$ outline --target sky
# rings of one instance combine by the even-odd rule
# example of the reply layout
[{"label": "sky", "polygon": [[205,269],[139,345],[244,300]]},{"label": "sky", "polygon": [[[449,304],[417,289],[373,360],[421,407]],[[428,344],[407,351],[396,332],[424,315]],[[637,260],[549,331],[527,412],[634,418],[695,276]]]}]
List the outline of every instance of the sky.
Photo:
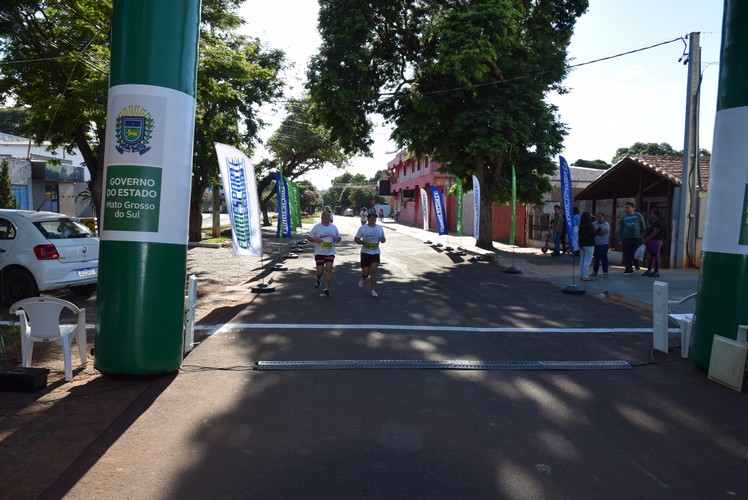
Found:
[{"label": "sky", "polygon": [[[569,128],[562,155],[571,163],[578,159],[611,161],[617,149],[638,142],[668,143],[676,150],[684,149],[684,135],[688,66],[678,61],[688,50],[685,39],[690,32],[700,32],[701,60],[700,147],[711,151],[718,82],[723,0],[590,0],[588,11],[578,20],[569,48],[570,64],[575,65],[632,51],[638,52],[574,68],[563,83],[570,91],[564,95],[550,95],[547,100],[558,107],[560,120]],[[270,47],[284,50],[295,67],[285,74],[289,85],[288,96],[296,97],[302,94],[306,64],[319,46],[320,39],[316,29],[318,8],[316,0],[247,0],[240,11],[247,23],[243,32],[259,38]],[[384,168],[396,153],[396,145],[389,140],[390,128],[375,116],[373,158],[352,158],[350,172],[370,176]],[[332,178],[342,173],[331,166],[306,177],[319,189],[328,188]],[[266,106],[261,111],[263,119],[275,124],[261,133],[263,139],[268,138],[282,118],[282,110]],[[252,160],[258,161],[268,155],[261,149]],[[674,39],[678,39],[651,49],[637,50]]]}]

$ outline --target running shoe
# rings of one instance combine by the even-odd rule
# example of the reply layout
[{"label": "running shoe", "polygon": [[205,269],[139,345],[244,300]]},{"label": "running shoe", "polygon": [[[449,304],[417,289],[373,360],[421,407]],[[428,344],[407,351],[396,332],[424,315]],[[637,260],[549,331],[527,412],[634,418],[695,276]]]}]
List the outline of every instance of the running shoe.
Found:
[{"label": "running shoe", "polygon": [[330,291],[328,289],[324,289],[322,295],[326,297],[330,297]]},{"label": "running shoe", "polygon": [[359,288],[363,288],[364,284],[364,280],[366,279],[362,278],[358,281],[358,286]]},{"label": "running shoe", "polygon": [[373,298],[377,298],[378,296],[377,292],[375,290],[371,290],[371,297]]},{"label": "running shoe", "polygon": [[317,278],[316,281],[315,288],[319,288],[321,284],[321,279]]}]

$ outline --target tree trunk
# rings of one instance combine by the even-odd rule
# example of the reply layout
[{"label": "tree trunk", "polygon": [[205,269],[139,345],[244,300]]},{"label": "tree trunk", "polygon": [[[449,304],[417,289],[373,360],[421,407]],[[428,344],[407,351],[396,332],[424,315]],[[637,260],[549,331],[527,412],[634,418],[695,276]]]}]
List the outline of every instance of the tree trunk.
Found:
[{"label": "tree trunk", "polygon": [[[94,214],[97,218],[101,217],[103,186],[103,176],[106,141],[106,136],[104,132],[98,134],[99,144],[98,155],[91,148],[88,138],[80,128],[76,128],[73,132],[74,140],[80,152],[89,171],[91,178],[88,183],[89,190],[91,194],[91,199],[94,209]],[[97,230],[101,229],[97,226]]]},{"label": "tree trunk", "polygon": [[202,202],[201,198],[197,198],[196,200],[194,196],[190,201],[189,225],[188,234],[188,241],[193,242],[198,242],[202,241]]},{"label": "tree trunk", "polygon": [[262,215],[262,225],[265,226],[271,226],[272,222],[269,217],[268,212],[268,201],[264,200],[260,200],[260,204]]},{"label": "tree trunk", "polygon": [[480,184],[480,198],[479,203],[480,209],[479,236],[476,242],[476,247],[487,249],[493,249],[492,228],[493,183],[491,183],[486,174],[485,158],[481,155],[477,155],[474,159],[474,164],[475,174]]},{"label": "tree trunk", "polygon": [[220,237],[220,217],[221,213],[220,206],[221,208],[220,199],[220,188],[216,183],[213,187],[213,198],[212,231],[212,235],[214,239]]}]

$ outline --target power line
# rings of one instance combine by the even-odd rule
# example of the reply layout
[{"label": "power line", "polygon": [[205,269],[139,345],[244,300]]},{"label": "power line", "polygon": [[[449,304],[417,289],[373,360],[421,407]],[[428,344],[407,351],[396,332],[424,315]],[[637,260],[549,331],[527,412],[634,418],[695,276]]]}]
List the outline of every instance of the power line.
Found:
[{"label": "power line", "polygon": [[11,64],[22,64],[36,62],[41,62],[73,58],[78,56],[70,55],[62,56],[42,58],[30,59],[22,60],[4,61],[0,61],[0,65]]},{"label": "power line", "polygon": [[[551,71],[542,71],[533,74],[520,76],[476,84],[469,86],[462,86],[445,89],[423,92],[413,92],[413,94],[420,95],[430,95],[447,93],[474,89],[489,86],[530,79],[549,73]],[[676,38],[648,46],[609,56],[582,63],[565,66],[568,71],[582,66],[613,59],[672,43],[683,39],[683,37]],[[406,95],[405,93],[392,92],[378,93],[378,97],[384,100]]]}]

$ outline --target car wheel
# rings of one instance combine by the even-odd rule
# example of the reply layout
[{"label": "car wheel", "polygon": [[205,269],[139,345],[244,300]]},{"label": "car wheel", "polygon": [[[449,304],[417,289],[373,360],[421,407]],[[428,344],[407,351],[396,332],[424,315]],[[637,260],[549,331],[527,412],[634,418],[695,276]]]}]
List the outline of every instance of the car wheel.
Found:
[{"label": "car wheel", "polygon": [[97,284],[87,284],[89,285],[72,286],[70,287],[72,292],[76,295],[81,296],[89,296],[94,293],[97,289]]},{"label": "car wheel", "polygon": [[6,303],[11,304],[23,299],[31,297],[39,296],[39,291],[34,278],[29,272],[23,269],[11,269],[3,273],[3,298]]}]

